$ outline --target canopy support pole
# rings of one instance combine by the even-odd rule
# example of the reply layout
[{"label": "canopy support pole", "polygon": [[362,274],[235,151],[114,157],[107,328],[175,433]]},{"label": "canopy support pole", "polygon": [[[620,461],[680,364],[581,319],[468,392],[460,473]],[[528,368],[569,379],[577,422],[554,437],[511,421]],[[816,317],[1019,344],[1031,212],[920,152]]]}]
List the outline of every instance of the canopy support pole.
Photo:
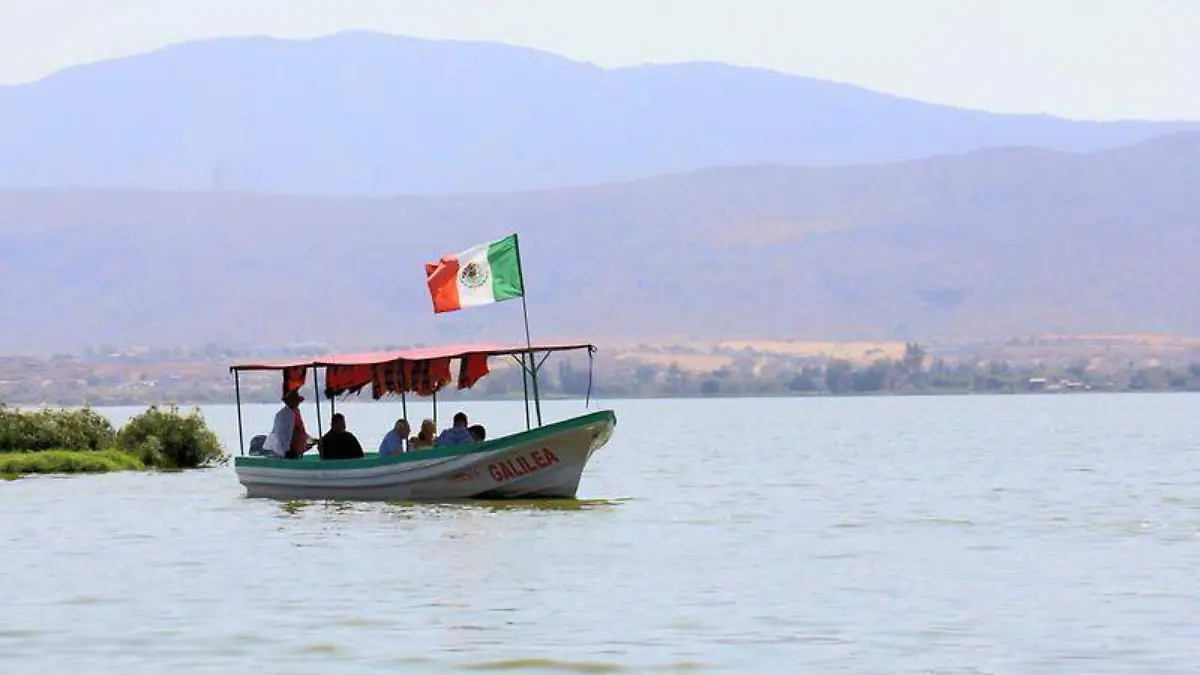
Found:
[{"label": "canopy support pole", "polygon": [[[526,339],[528,349],[532,352],[532,343],[528,317],[525,286],[518,236],[513,234],[518,271],[521,281],[521,295],[522,309]],[[534,402],[538,427],[542,425],[539,390],[537,372],[537,368],[534,368],[531,373]],[[530,355],[532,365],[532,353]]]},{"label": "canopy support pole", "polygon": [[[406,397],[406,392],[409,387],[408,374],[408,368],[402,367],[401,369],[402,383],[401,391],[402,415],[407,422],[408,420],[407,406]],[[401,439],[406,441],[408,439]]]},{"label": "canopy support pole", "polygon": [[313,385],[315,397],[314,401],[317,415],[318,433],[318,438],[323,437],[323,432],[320,401],[320,388],[318,383],[317,366],[312,366],[313,381]]},{"label": "canopy support pole", "polygon": [[[540,401],[538,377],[539,366],[533,364],[534,358],[532,351],[529,355],[530,363],[533,367],[530,372],[536,417],[538,427],[542,426],[542,416],[540,406]],[[527,345],[531,350],[532,346],[530,337],[527,313],[525,313],[525,300],[522,294],[522,305],[525,316],[525,326],[527,341]]]},{"label": "canopy support pole", "polygon": [[432,394],[433,418],[434,425],[436,430],[437,424],[437,409],[438,411],[437,402],[437,391],[435,388]]},{"label": "canopy support pole", "polygon": [[589,409],[593,386],[594,364],[594,351],[589,347],[588,352],[589,366],[587,390],[585,400],[585,409]]},{"label": "canopy support pole", "polygon": [[522,353],[520,363],[522,371],[522,379],[525,414],[527,430],[532,428],[529,403],[529,388],[528,384],[529,374],[525,359],[526,355]]},{"label": "canopy support pole", "polygon": [[234,370],[235,384],[235,397],[237,414],[239,441],[239,455],[245,455],[243,428],[243,423],[241,406],[240,387],[240,381],[239,372]]},{"label": "canopy support pole", "polygon": [[518,354],[511,354],[509,355],[519,366],[522,372],[523,398],[525,409],[526,426],[528,430],[532,428],[531,417],[529,403],[529,387],[530,365],[532,365],[532,358],[527,366],[526,358],[529,354],[521,353],[518,358]]}]

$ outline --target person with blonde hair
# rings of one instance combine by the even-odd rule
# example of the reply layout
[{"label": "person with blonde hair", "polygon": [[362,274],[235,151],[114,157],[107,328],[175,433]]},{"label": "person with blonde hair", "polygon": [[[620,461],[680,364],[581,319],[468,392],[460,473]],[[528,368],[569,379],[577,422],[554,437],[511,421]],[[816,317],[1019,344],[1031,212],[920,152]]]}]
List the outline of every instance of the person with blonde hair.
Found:
[{"label": "person with blonde hair", "polygon": [[426,449],[434,447],[436,439],[436,424],[432,419],[427,418],[422,421],[418,434],[409,440],[409,449],[412,450]]}]

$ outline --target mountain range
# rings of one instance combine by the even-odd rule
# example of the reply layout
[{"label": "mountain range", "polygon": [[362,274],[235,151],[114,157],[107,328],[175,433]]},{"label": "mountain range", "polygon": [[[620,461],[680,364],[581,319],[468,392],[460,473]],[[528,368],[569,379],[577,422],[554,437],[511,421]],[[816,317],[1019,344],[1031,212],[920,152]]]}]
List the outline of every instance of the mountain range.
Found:
[{"label": "mountain range", "polygon": [[142,55],[74,67],[27,85],[0,87],[0,187],[78,187],[255,192],[341,196],[440,195],[531,190],[624,181],[723,166],[790,165],[819,166],[881,164],[992,147],[1025,146],[1080,153],[1109,149],[1184,130],[1200,129],[1200,123],[1080,122],[1039,115],[1002,115],[922,103],[846,85],[758,69],[699,63],[606,69],[529,49],[497,44],[414,39],[366,32],[348,32],[311,40],[231,38],[181,44]]},{"label": "mountain range", "polygon": [[1200,333],[1200,308],[1192,296],[1200,274],[1200,133],[1184,132],[1095,153],[1026,148],[989,149],[874,165],[826,167],[757,166],[717,168],[607,184],[494,194],[373,198],[57,187],[0,190],[1,353],[71,349],[102,343],[159,345],[320,340],[359,345],[437,340],[520,340],[523,336],[517,302],[434,316],[424,282],[423,263],[512,231],[520,235],[534,339],[700,338],[931,339],[1022,336],[1034,333]]}]

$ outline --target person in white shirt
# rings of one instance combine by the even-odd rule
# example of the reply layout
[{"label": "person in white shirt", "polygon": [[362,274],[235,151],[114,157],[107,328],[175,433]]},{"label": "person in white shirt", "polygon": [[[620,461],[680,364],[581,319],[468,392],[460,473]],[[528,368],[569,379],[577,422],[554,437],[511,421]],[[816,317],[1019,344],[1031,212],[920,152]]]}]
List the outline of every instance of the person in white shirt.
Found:
[{"label": "person in white shirt", "polygon": [[263,451],[274,456],[292,459],[300,459],[306,451],[318,441],[307,434],[302,415],[299,411],[299,404],[306,399],[296,390],[292,390],[283,396],[284,407],[276,413],[271,431],[263,445]]}]

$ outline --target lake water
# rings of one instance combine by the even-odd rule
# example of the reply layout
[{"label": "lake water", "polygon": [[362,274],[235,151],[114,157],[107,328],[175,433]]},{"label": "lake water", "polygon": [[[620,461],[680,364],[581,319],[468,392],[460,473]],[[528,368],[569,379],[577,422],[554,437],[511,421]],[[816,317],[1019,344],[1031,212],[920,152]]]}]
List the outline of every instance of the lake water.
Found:
[{"label": "lake water", "polygon": [[[231,468],[166,475],[140,474],[26,479],[0,484],[0,673],[320,673],[324,675],[413,672],[828,673],[1193,673],[1200,661],[1200,395],[1079,395],[602,402],[619,415],[615,439],[592,460],[575,507],[290,503],[246,499]],[[377,443],[399,406],[368,403],[341,407],[366,446]],[[520,403],[467,403],[462,406],[493,435],[524,426]],[[238,435],[231,407],[203,410],[235,453]],[[274,408],[252,408],[246,431],[265,431]],[[548,420],[584,411],[579,401],[547,404]],[[135,410],[107,410],[118,421]]]}]

